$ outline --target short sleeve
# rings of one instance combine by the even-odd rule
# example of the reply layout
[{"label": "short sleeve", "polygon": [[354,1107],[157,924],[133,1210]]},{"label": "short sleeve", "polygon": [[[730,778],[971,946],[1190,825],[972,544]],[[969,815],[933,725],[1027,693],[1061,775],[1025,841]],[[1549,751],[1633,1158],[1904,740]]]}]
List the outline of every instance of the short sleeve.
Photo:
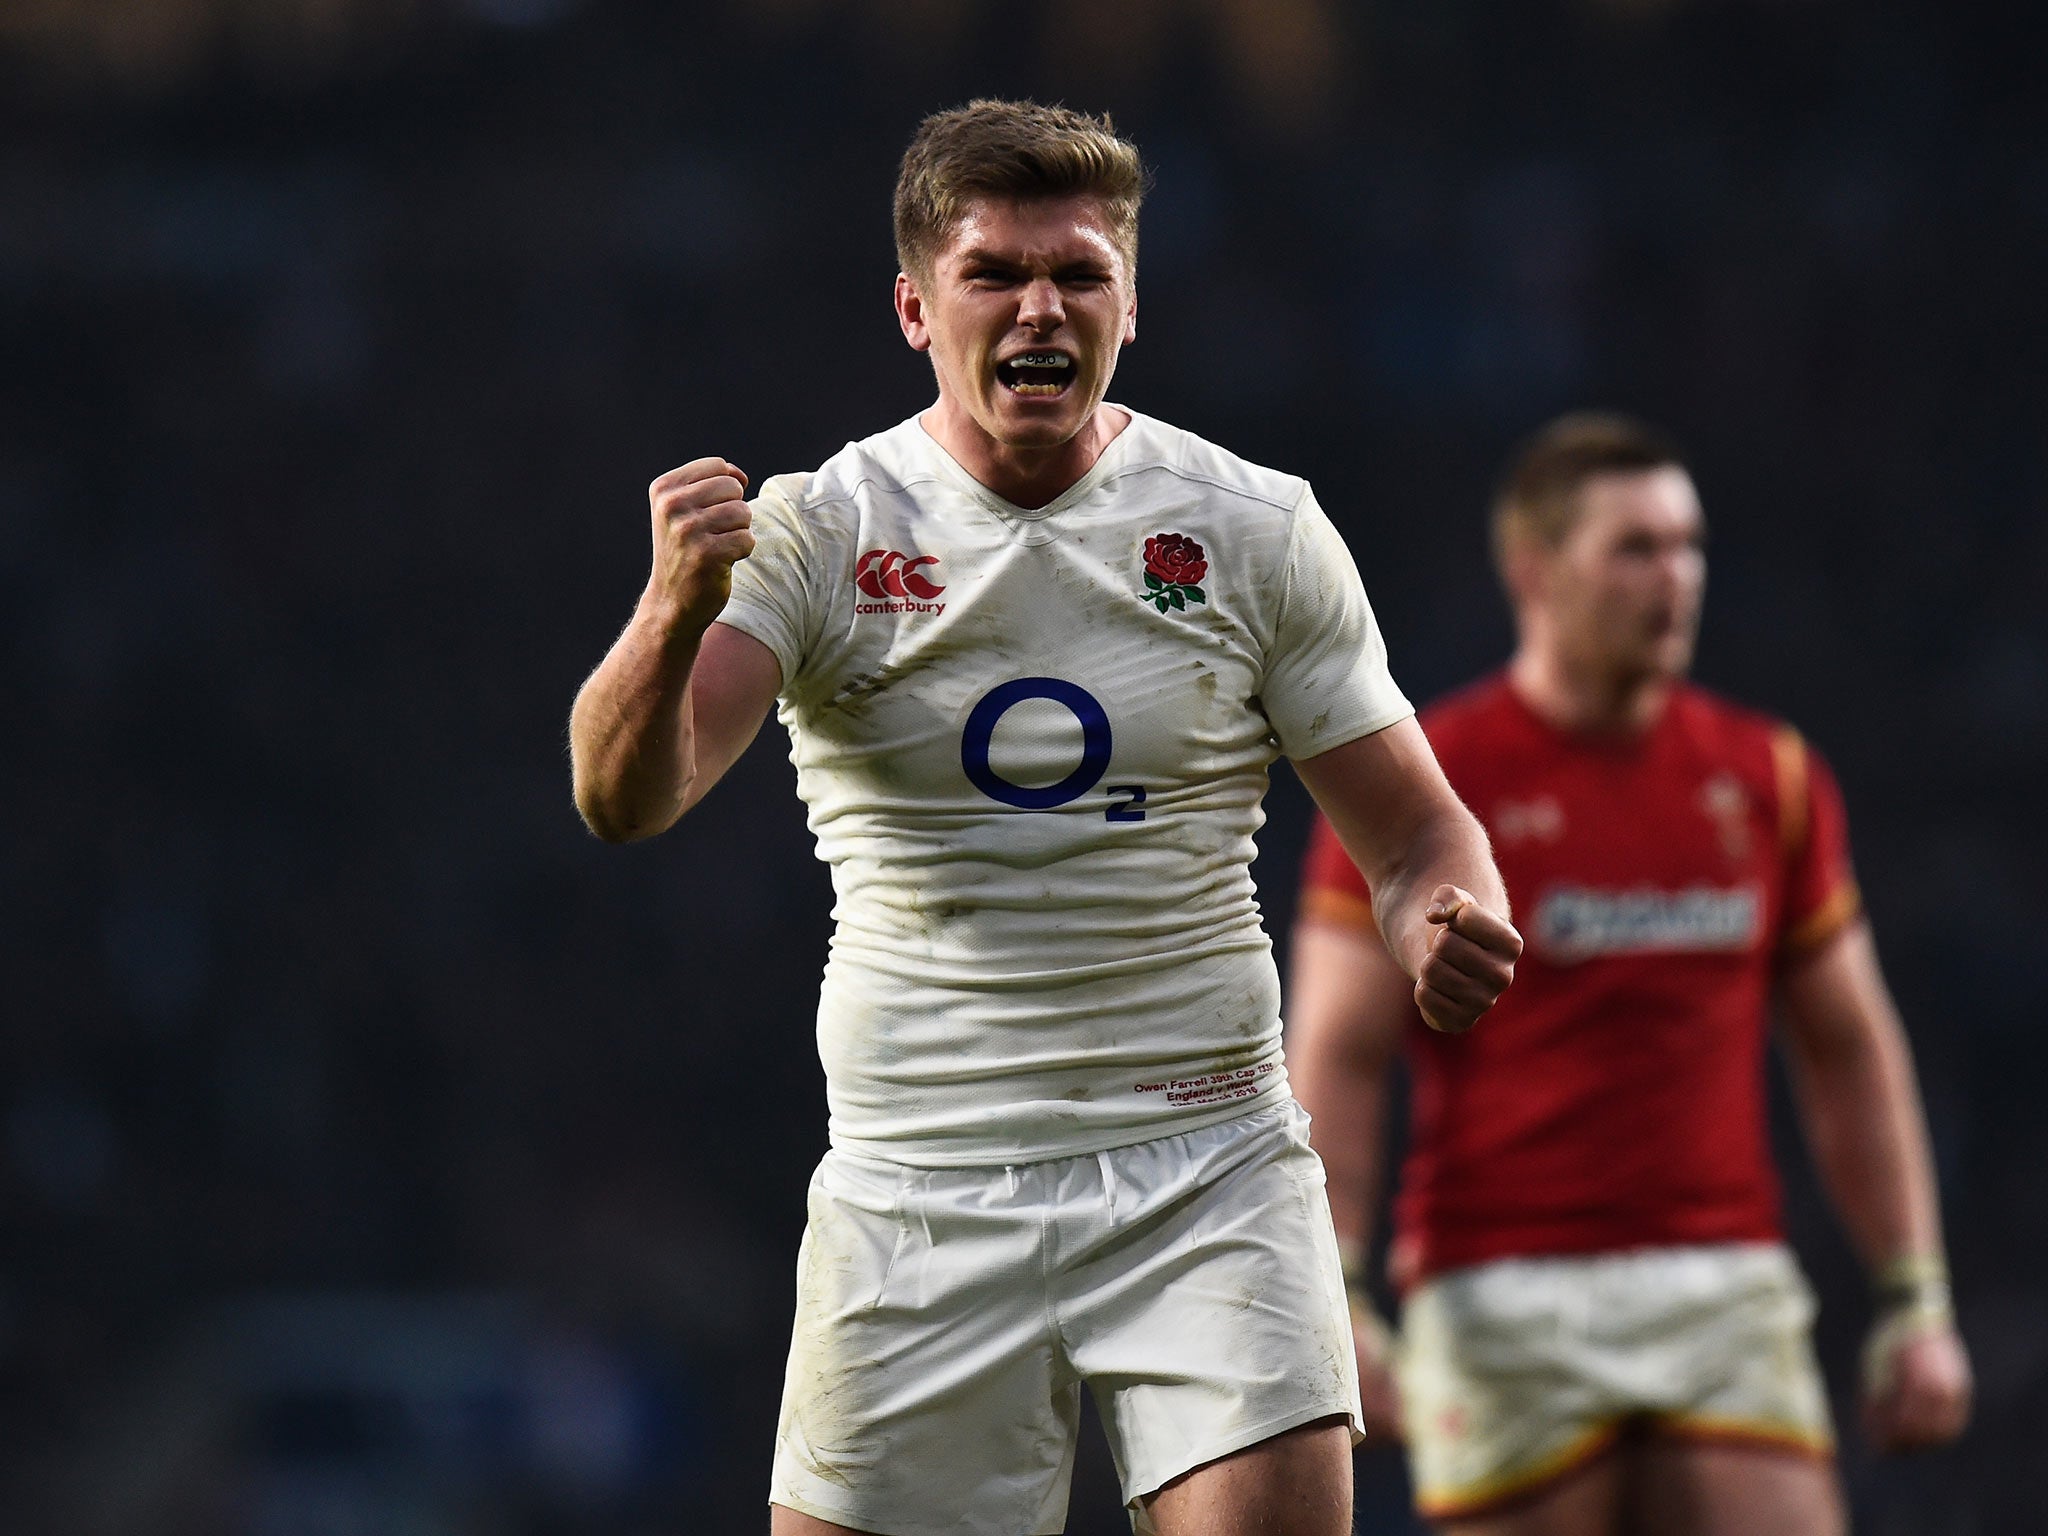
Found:
[{"label": "short sleeve", "polygon": [[1300,917],[1354,930],[1377,931],[1368,884],[1342,845],[1327,817],[1317,812],[1302,870],[1302,887],[1296,909]]},{"label": "short sleeve", "polygon": [[731,596],[718,621],[742,631],[770,648],[780,663],[782,690],[788,691],[819,631],[819,609],[813,595],[818,591],[817,544],[803,514],[804,476],[778,476],[764,483],[760,496],[750,504],[756,546],[751,555],[733,566]]},{"label": "short sleeve", "polygon": [[1283,750],[1290,758],[1305,759],[1393,724],[1415,712],[1389,673],[1385,645],[1349,548],[1306,487],[1290,535],[1261,700]]},{"label": "short sleeve", "polygon": [[1862,910],[1850,856],[1846,810],[1837,781],[1826,761],[1789,727],[1782,727],[1772,745],[1779,779],[1781,841],[1785,860],[1786,895],[1779,949],[1787,958],[1810,952],[1846,928]]}]

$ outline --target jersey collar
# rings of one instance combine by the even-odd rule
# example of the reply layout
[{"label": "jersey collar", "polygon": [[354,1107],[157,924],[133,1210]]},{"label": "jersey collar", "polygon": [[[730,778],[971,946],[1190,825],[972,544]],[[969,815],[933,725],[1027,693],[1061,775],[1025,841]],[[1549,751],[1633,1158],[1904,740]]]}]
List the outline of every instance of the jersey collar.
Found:
[{"label": "jersey collar", "polygon": [[1123,411],[1128,418],[1125,427],[1108,443],[1088,471],[1068,489],[1040,508],[1023,508],[1003,498],[976,479],[923,427],[922,412],[910,419],[916,441],[929,456],[943,478],[1002,519],[1032,523],[1045,520],[1080,503],[1116,472],[1145,419],[1137,412],[1105,400],[1102,407]]}]

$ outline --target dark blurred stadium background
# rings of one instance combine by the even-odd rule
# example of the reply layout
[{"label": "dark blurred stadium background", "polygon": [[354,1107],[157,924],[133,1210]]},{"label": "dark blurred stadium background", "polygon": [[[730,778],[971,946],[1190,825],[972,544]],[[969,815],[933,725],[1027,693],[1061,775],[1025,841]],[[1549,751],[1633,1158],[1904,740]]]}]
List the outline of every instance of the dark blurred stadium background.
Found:
[{"label": "dark blurred stadium background", "polygon": [[[643,579],[645,482],[707,451],[763,473],[808,466],[924,402],[929,373],[894,334],[887,201],[899,147],[927,109],[1008,92],[1111,108],[1159,171],[1143,239],[1141,332],[1115,396],[1313,479],[1358,552],[1409,691],[1427,698],[1501,657],[1508,630],[1483,557],[1483,497],[1510,439],[1564,406],[1621,404],[1671,424],[1692,447],[1715,530],[1703,678],[1800,721],[1844,778],[1871,909],[1917,1044],[1940,1155],[1964,1323],[1983,1379],[1979,1424],[1953,1453],[1880,1465],[1849,1430],[1843,1464],[1864,1533],[2029,1536],[2048,1530],[2048,890],[2047,110],[2029,5],[1415,0],[756,0],[4,0],[0,7],[0,596],[5,982],[0,1002],[0,1529],[12,1536],[629,1536],[759,1531],[806,1173],[824,1142],[810,1019],[828,906],[774,726],[701,817],[656,845],[619,852],[582,833],[567,797],[564,715]],[[1791,1221],[1824,1296],[1823,1353],[1842,1386],[1865,1318],[1859,1276],[1792,1149]],[[1285,934],[1306,801],[1282,773],[1259,868],[1275,933]],[[1398,1468],[1364,1457],[1361,1530],[1405,1532]],[[1123,1530],[1098,1448],[1084,1466],[1071,1530]]]}]

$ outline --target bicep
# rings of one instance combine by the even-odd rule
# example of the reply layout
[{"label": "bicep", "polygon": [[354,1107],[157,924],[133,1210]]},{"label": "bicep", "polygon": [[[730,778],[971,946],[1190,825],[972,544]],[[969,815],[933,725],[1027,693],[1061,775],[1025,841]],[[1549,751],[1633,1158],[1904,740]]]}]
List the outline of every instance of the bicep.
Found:
[{"label": "bicep", "polygon": [[752,744],[781,685],[780,664],[769,646],[733,626],[715,621],[706,631],[691,671],[689,689],[695,770],[685,796],[684,810],[698,802]]},{"label": "bicep", "polygon": [[1778,993],[1786,1043],[1799,1057],[1823,1057],[1862,1045],[1899,1027],[1896,1008],[1883,978],[1868,922],[1858,920],[1795,961],[1779,976]]},{"label": "bicep", "polygon": [[1418,722],[1412,716],[1294,764],[1297,772],[1370,885],[1406,853],[1420,831],[1439,817],[1468,815],[1448,782]]}]

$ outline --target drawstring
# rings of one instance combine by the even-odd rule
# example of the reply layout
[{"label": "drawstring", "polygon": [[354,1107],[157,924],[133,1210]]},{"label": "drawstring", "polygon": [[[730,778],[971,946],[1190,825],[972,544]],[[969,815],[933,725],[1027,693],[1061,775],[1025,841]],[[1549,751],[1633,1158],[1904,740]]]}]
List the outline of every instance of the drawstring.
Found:
[{"label": "drawstring", "polygon": [[1099,1151],[1096,1155],[1104,1186],[1109,1220],[1114,1224],[1115,1218],[1115,1185],[1112,1170],[1106,1151]]},{"label": "drawstring", "polygon": [[1017,1186],[1016,1171],[1014,1165],[1005,1165],[1005,1171],[1007,1176],[1009,1196],[1014,1199],[1017,1193]]}]

